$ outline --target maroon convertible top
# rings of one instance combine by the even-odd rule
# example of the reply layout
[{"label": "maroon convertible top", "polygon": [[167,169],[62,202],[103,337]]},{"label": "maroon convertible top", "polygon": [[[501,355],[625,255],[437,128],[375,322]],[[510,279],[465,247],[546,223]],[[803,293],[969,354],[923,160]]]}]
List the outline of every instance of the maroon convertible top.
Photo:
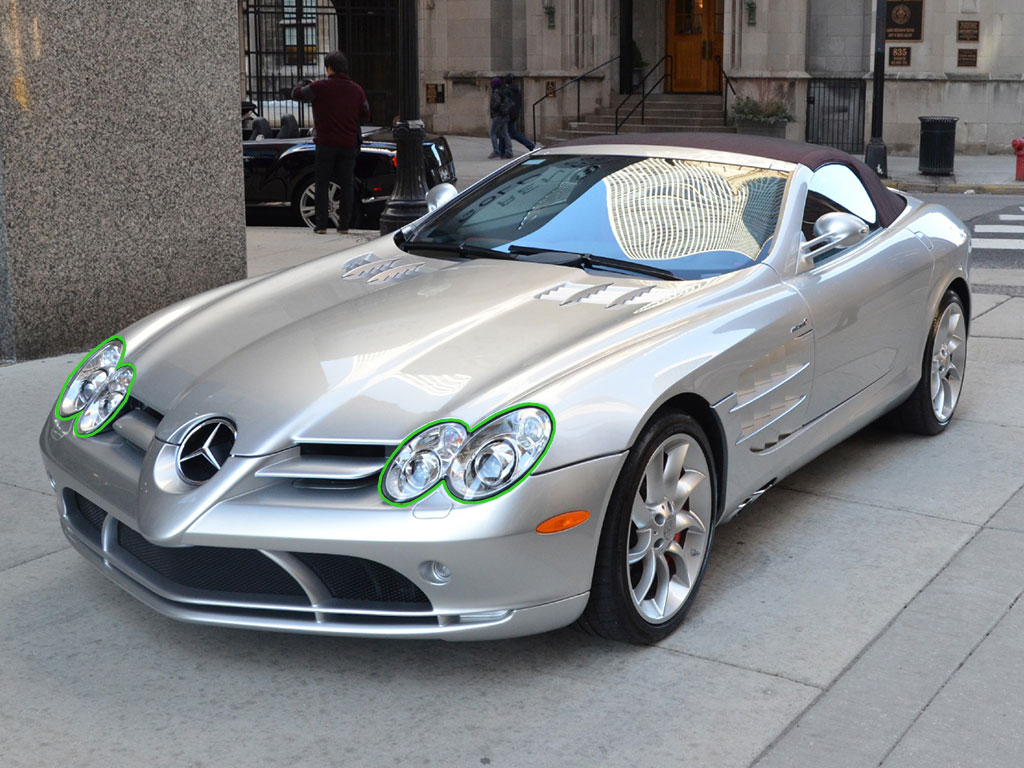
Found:
[{"label": "maroon convertible top", "polygon": [[881,226],[889,226],[905,208],[906,202],[903,197],[887,189],[877,174],[860,160],[842,151],[828,147],[767,137],[735,134],[679,132],[674,133],[626,134],[571,140],[557,145],[561,147],[622,144],[663,146],[738,153],[803,165],[814,171],[825,165],[838,163],[849,167],[862,181],[878,212]]}]

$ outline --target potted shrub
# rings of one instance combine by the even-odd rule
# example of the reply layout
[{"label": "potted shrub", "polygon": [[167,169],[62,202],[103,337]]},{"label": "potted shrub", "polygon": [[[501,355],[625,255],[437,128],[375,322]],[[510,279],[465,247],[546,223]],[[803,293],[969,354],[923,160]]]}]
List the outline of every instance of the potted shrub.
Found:
[{"label": "potted shrub", "polygon": [[731,120],[739,133],[765,135],[785,138],[787,123],[795,119],[781,93],[781,86],[772,91],[763,94],[757,99],[750,96],[741,96],[733,102],[731,110]]}]

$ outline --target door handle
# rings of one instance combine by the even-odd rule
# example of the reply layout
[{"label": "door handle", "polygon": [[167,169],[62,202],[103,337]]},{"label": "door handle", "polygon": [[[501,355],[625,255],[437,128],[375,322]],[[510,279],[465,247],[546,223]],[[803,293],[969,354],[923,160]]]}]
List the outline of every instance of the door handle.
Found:
[{"label": "door handle", "polygon": [[707,40],[702,40],[701,56],[702,60],[707,58]]}]

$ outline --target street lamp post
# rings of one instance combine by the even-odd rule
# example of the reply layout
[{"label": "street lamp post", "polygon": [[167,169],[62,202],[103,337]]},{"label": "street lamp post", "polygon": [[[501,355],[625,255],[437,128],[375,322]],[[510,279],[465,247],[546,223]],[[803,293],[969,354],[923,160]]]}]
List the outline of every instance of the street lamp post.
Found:
[{"label": "street lamp post", "polygon": [[399,117],[392,130],[397,148],[396,180],[393,193],[380,217],[380,232],[385,235],[418,218],[427,212],[425,197],[427,189],[423,156],[424,126],[419,113],[418,41],[416,0],[399,0]]},{"label": "street lamp post", "polygon": [[871,138],[865,153],[865,163],[877,172],[880,177],[888,179],[887,164],[887,149],[882,137],[883,127],[886,27],[886,0],[877,0],[872,113]]}]

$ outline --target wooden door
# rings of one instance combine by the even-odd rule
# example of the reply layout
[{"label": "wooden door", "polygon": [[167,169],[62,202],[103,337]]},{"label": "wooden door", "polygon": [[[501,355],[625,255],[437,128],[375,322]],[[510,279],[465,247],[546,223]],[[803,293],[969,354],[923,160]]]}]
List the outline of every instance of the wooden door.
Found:
[{"label": "wooden door", "polygon": [[724,0],[667,0],[668,41],[667,49],[673,60],[672,90],[676,92],[719,92],[721,87],[718,58],[722,55],[724,34],[724,12],[722,6]]}]

